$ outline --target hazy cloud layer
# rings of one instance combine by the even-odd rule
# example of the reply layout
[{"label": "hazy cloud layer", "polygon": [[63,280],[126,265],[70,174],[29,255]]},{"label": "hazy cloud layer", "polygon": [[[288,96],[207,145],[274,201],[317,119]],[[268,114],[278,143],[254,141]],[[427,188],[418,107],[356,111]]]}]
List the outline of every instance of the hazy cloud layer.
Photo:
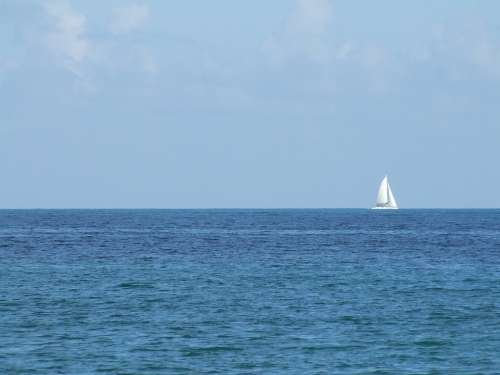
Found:
[{"label": "hazy cloud layer", "polygon": [[[0,145],[8,165],[3,171],[2,195],[12,205],[39,206],[37,199],[60,203],[63,195],[72,207],[84,205],[74,201],[92,191],[105,202],[122,197],[125,207],[131,195],[139,206],[160,200],[159,206],[224,206],[223,202],[259,206],[362,206],[371,204],[373,186],[383,173],[390,173],[406,207],[430,204],[428,199],[443,205],[500,205],[495,187],[500,184],[495,168],[477,168],[499,159],[498,86],[500,79],[500,39],[497,2],[487,4],[446,0],[424,5],[418,0],[362,2],[315,0],[239,2],[108,0],[3,0],[0,13],[0,114],[2,121]],[[479,197],[462,202],[468,191],[489,188]],[[446,193],[435,192],[434,185],[444,184]],[[420,185],[425,179],[435,181],[430,187]]]},{"label": "hazy cloud layer", "polygon": [[[308,88],[305,92],[315,91],[327,95],[361,89],[374,93],[384,93],[405,89],[406,79],[417,66],[431,70],[446,66],[453,59],[447,73],[451,80],[459,77],[464,66],[473,65],[478,72],[494,79],[500,79],[500,50],[497,37],[485,26],[473,25],[429,23],[429,31],[422,31],[419,43],[402,40],[398,43],[378,36],[364,35],[354,32],[359,25],[353,19],[349,25],[344,22],[337,3],[332,0],[295,0],[270,29],[267,37],[261,41],[262,51],[246,51],[248,58],[239,52],[200,45],[200,51],[193,53],[197,48],[184,48],[182,59],[176,50],[181,43],[188,45],[193,43],[166,34],[163,42],[143,33],[140,39],[119,39],[124,35],[144,30],[148,23],[153,29],[150,7],[144,3],[113,3],[108,6],[102,5],[95,9],[82,7],[77,10],[69,0],[43,2],[45,11],[51,25],[45,38],[46,44],[62,66],[82,77],[85,70],[100,69],[102,73],[115,70],[138,71],[149,74],[165,74],[159,79],[158,87],[171,78],[178,82],[183,76],[186,81],[182,92],[194,92],[188,87],[193,87],[190,76],[204,75],[204,80],[215,79],[202,85],[237,91],[248,97],[255,96],[255,82],[246,82],[245,72],[249,69],[255,70],[255,75],[265,77],[272,73],[274,82],[278,87],[294,74],[294,70],[301,69],[301,85]],[[88,21],[97,13],[109,13],[110,25],[92,23],[92,31]],[[90,61],[94,64],[93,68],[83,66]],[[180,57],[183,62],[176,66]],[[273,70],[267,71],[270,63]],[[158,20],[156,27],[164,21]]]}]

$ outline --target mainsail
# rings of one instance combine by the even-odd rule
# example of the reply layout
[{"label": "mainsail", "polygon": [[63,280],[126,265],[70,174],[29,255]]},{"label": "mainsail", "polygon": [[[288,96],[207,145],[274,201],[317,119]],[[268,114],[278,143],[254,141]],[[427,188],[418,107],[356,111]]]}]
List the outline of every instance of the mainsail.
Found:
[{"label": "mainsail", "polygon": [[397,209],[398,207],[396,200],[392,192],[387,176],[385,176],[380,185],[377,196],[376,207],[373,208],[378,208]]}]

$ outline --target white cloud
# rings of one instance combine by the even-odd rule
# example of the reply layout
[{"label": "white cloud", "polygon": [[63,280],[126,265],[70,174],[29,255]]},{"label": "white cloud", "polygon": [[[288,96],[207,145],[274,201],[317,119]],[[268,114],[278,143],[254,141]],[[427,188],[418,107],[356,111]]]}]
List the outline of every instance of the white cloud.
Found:
[{"label": "white cloud", "polygon": [[297,0],[295,13],[293,15],[290,20],[289,26],[298,31],[314,35],[319,35],[324,33],[331,22],[333,17],[333,12],[331,0]]},{"label": "white cloud", "polygon": [[[77,85],[84,87],[87,92],[93,85],[91,78],[93,70],[89,64],[105,66],[111,69],[118,68],[122,62],[127,61],[134,67],[139,66],[142,71],[148,73],[157,73],[159,68],[152,51],[144,46],[131,48],[129,44],[114,38],[108,40],[88,37],[89,29],[86,16],[75,10],[68,0],[49,0],[43,6],[50,22],[50,30],[42,36],[45,43],[53,54],[58,63],[77,77]],[[114,10],[110,32],[116,35],[130,32],[143,26],[149,17],[149,10],[147,6],[132,4],[120,7]]]},{"label": "white cloud", "polygon": [[429,53],[428,63],[446,65],[446,70],[450,79],[454,80],[469,79],[474,73],[478,73],[493,79],[500,79],[500,39],[496,33],[482,23],[472,22],[465,22],[459,25],[441,25],[435,29],[430,42],[432,49],[432,53]]},{"label": "white cloud", "polygon": [[112,33],[117,34],[124,34],[133,31],[142,27],[146,23],[149,18],[150,14],[149,8],[145,5],[134,4],[130,4],[116,9],[114,10],[113,17],[111,25],[111,29]]},{"label": "white cloud", "polygon": [[211,106],[215,105],[219,108],[230,109],[237,109],[250,108],[255,103],[248,93],[240,87],[230,85],[226,85],[222,83],[214,84],[205,84],[195,83],[193,84],[189,84],[184,87],[181,93],[191,102],[195,101],[200,103],[204,103],[204,105]]},{"label": "white cloud", "polygon": [[0,81],[1,79],[3,74],[6,74],[20,67],[20,64],[15,58],[5,57],[0,56]]},{"label": "white cloud", "polygon": [[158,63],[153,55],[150,50],[144,50],[143,55],[143,63],[144,71],[151,74],[158,73],[159,69]]},{"label": "white cloud", "polygon": [[376,45],[368,45],[362,50],[360,62],[366,66],[370,68],[374,68],[382,66],[386,64],[388,57],[385,49],[380,46]]},{"label": "white cloud", "polygon": [[296,0],[294,4],[294,9],[283,25],[282,29],[266,40],[264,44],[264,49],[270,54],[273,61],[278,63],[293,58],[305,58],[318,63],[324,63],[331,59],[331,50],[328,45],[327,40],[329,32],[329,28],[332,23],[333,17],[333,8],[331,0]]},{"label": "white cloud", "polygon": [[75,73],[78,73],[78,65],[84,61],[90,55],[92,47],[90,42],[85,35],[86,19],[84,15],[77,13],[66,1],[51,1],[45,4],[45,10],[54,22],[53,30],[47,35],[47,41],[50,48],[63,59],[63,63],[67,68]]},{"label": "white cloud", "polygon": [[470,52],[465,54],[465,57],[469,57],[470,61],[474,64],[481,70],[492,77],[497,79],[500,78],[500,49],[498,44],[486,37],[483,37],[474,41],[470,41],[464,49],[465,51],[469,50]]},{"label": "white cloud", "polygon": [[8,64],[7,60],[1,56],[0,57],[0,72],[6,69],[8,65]]},{"label": "white cloud", "polygon": [[1,85],[4,79],[4,72],[8,70],[8,64],[6,60],[0,56],[0,85]]},{"label": "white cloud", "polygon": [[344,42],[338,49],[336,54],[336,58],[339,60],[348,60],[352,55],[355,50],[355,48],[352,43],[348,42]]}]

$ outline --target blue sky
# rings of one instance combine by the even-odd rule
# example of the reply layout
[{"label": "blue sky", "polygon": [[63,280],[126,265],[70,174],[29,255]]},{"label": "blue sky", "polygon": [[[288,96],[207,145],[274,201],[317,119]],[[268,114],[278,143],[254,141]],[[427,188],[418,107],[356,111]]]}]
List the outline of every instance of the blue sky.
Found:
[{"label": "blue sky", "polygon": [[500,3],[496,1],[375,1],[284,0],[239,2],[232,0],[197,1],[79,0],[69,1],[0,0],[0,142],[1,158],[0,208],[130,207],[185,208],[226,207],[368,207],[373,204],[380,179],[388,172],[396,195],[402,207],[500,207],[500,173],[497,166],[500,155]]}]

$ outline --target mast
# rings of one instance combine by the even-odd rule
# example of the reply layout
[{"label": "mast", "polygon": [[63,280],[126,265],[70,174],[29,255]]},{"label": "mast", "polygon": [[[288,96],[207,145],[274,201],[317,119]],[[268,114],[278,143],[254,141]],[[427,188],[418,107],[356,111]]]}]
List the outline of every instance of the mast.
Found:
[{"label": "mast", "polygon": [[385,204],[386,206],[390,204],[390,198],[389,194],[390,190],[389,190],[390,188],[388,180],[388,176],[386,174],[385,179],[385,187],[387,200]]}]

